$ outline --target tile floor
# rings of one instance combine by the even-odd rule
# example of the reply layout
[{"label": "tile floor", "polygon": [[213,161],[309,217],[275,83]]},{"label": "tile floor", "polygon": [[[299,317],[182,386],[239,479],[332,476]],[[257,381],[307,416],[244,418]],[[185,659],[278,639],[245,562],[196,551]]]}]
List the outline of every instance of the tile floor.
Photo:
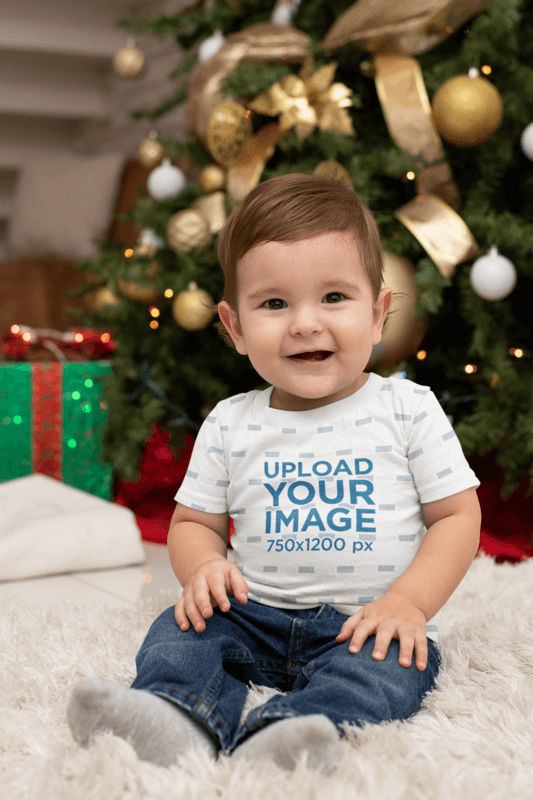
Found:
[{"label": "tile floor", "polygon": [[[4,598],[14,597],[42,607],[49,607],[65,600],[77,604],[88,604],[99,599],[109,605],[122,607],[159,594],[162,589],[176,589],[179,598],[180,585],[172,570],[168,557],[166,545],[156,544],[143,541],[146,557],[145,563],[137,566],[46,576],[42,578],[0,582],[0,606]],[[232,560],[232,551],[228,549],[228,559]]]}]

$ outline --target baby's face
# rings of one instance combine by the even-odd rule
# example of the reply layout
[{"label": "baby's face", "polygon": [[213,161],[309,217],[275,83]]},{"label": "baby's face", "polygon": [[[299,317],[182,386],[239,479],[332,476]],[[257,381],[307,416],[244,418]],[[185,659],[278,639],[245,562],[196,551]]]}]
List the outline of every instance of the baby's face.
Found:
[{"label": "baby's face", "polygon": [[289,242],[269,242],[258,245],[247,252],[239,264],[238,321],[235,313],[226,302],[219,304],[219,313],[240,354],[246,354],[261,377],[275,387],[271,399],[271,407],[289,410],[304,410],[329,404],[350,395],[365,383],[367,376],[363,371],[370,357],[373,345],[380,341],[384,318],[391,300],[391,289],[383,289],[375,304],[370,284],[357,247],[345,232],[327,232],[308,239]]}]

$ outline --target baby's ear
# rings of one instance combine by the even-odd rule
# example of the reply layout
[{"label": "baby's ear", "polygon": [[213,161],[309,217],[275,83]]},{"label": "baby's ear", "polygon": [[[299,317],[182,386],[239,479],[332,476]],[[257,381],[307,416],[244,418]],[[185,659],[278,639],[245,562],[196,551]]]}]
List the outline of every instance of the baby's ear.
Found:
[{"label": "baby's ear", "polygon": [[232,339],[238,352],[246,356],[247,352],[243,333],[238,318],[237,314],[231,306],[225,301],[221,301],[218,305],[218,310],[219,316],[222,322]]},{"label": "baby's ear", "polygon": [[392,289],[388,287],[383,287],[374,305],[373,314],[373,344],[377,344],[380,342],[384,324],[392,301]]}]

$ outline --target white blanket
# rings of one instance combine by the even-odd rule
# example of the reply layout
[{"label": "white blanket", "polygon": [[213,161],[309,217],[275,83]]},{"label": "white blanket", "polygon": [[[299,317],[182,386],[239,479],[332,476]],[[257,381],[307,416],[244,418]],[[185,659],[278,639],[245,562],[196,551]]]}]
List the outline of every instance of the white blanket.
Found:
[{"label": "white blanket", "polygon": [[35,474],[0,483],[0,581],[28,578],[52,574],[117,567],[143,563],[146,558],[139,529],[131,510],[39,474]]},{"label": "white blanket", "polygon": [[[204,750],[189,752],[168,770],[139,760],[128,742],[105,733],[86,751],[72,738],[65,711],[73,687],[80,679],[98,676],[129,686],[135,677],[135,656],[153,619],[180,598],[180,588],[125,608],[110,608],[102,603],[81,607],[68,604],[44,610],[14,600],[0,604],[0,797],[12,800],[260,800],[511,800],[533,799],[533,559],[516,564],[496,564],[491,557],[479,556],[443,610],[441,634],[444,661],[434,691],[425,698],[422,708],[411,720],[359,727],[346,725],[348,738],[342,742],[343,759],[329,778],[308,769],[302,760],[294,773],[285,773],[268,761],[256,766],[222,756],[214,762]],[[276,692],[252,687],[242,716]]]}]

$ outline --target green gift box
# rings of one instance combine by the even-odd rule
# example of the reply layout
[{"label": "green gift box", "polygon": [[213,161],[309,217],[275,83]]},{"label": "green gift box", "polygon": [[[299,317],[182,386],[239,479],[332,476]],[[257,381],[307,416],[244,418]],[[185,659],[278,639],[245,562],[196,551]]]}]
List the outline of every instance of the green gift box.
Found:
[{"label": "green gift box", "polygon": [[105,380],[112,371],[112,362],[103,360],[87,362],[0,362],[0,483],[35,473],[44,474],[103,499],[112,500],[112,465],[102,461],[102,439],[109,407],[104,392]]}]

